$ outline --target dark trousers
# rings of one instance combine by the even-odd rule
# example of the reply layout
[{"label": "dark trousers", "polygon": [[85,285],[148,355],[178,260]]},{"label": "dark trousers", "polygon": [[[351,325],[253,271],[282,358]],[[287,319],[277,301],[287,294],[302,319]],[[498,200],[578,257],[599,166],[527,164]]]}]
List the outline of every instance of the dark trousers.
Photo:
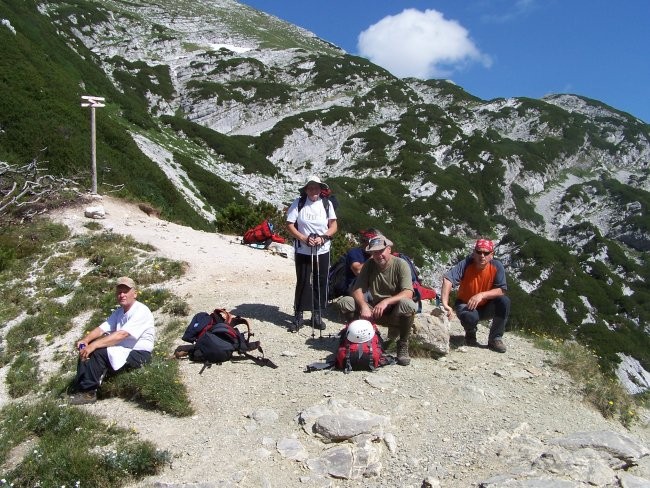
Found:
[{"label": "dark trousers", "polygon": [[294,311],[301,311],[310,310],[321,311],[325,309],[327,302],[327,286],[330,256],[329,252],[319,255],[315,254],[316,250],[314,248],[314,255],[295,254],[295,265],[297,282],[296,284],[294,302]]},{"label": "dark trousers", "polygon": [[[75,381],[75,390],[82,391],[96,390],[101,384],[105,376],[109,372],[113,373],[117,371],[111,367],[106,347],[94,350],[87,361],[78,361],[77,368],[77,373]],[[122,369],[132,369],[139,368],[150,361],[151,353],[147,351],[132,350],[127,358],[126,363]]]},{"label": "dark trousers", "polygon": [[508,296],[503,295],[488,301],[485,305],[473,310],[469,310],[466,303],[458,301],[455,304],[455,311],[463,327],[467,331],[475,331],[480,320],[492,319],[488,340],[492,340],[503,337],[510,310],[510,300]]}]

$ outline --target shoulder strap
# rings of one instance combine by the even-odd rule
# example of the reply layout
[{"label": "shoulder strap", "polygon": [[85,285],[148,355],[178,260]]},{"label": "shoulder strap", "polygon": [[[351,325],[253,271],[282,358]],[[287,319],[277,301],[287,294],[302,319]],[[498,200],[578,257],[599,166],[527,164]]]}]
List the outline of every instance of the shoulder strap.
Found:
[{"label": "shoulder strap", "polygon": [[346,344],[346,350],[344,368],[343,372],[346,374],[350,373],[352,369],[350,357],[350,345],[349,340]]},{"label": "shoulder strap", "polygon": [[327,218],[329,219],[330,201],[328,197],[324,196],[323,198],[322,196],[323,205],[325,209]]},{"label": "shoulder strap", "polygon": [[217,317],[221,317],[224,323],[230,324],[232,320],[232,314],[228,311],[226,309],[220,308],[216,308],[211,314],[218,322]]},{"label": "shoulder strap", "polygon": [[[298,203],[298,212],[300,212],[304,206],[306,202],[307,195],[301,193]],[[329,213],[330,203],[329,198],[325,196],[326,197],[321,197],[326,213],[327,218],[329,219]]]},{"label": "shoulder strap", "polygon": [[369,367],[370,371],[374,372],[375,370],[374,361],[373,348],[372,339],[368,341],[369,351]]}]

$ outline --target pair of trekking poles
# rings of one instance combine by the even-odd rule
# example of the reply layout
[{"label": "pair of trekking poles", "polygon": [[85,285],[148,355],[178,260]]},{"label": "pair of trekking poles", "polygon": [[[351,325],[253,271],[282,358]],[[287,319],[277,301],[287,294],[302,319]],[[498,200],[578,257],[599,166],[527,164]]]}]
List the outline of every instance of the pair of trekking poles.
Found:
[{"label": "pair of trekking poles", "polygon": [[[315,338],[315,323],[318,319],[319,338],[322,339],[322,331],[324,327],[322,320],[322,301],[320,271],[318,256],[318,246],[310,246],[311,256],[310,284],[311,292],[311,314],[312,338]],[[318,315],[315,314],[315,294],[316,292],[314,284],[314,266],[316,270],[316,280],[318,287]],[[324,237],[316,234],[310,234],[309,238],[314,239],[312,238],[320,237],[324,239]],[[327,303],[327,296],[325,296],[325,300]],[[329,269],[329,261],[328,263],[328,271]],[[327,293],[327,287],[326,289],[326,295]]]}]

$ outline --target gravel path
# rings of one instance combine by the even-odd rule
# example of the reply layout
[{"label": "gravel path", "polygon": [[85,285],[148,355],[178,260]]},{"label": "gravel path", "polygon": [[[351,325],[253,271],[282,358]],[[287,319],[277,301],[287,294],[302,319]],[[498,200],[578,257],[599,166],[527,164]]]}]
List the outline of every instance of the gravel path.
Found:
[{"label": "gravel path", "polygon": [[[335,371],[303,372],[307,364],[325,359],[336,347],[335,333],[341,328],[330,313],[323,338],[311,338],[311,328],[294,335],[285,330],[291,317],[294,276],[293,260],[238,244],[238,238],[196,231],[147,216],[136,207],[105,196],[101,203],[107,211],[107,218],[98,222],[114,231],[154,245],[161,255],[189,263],[189,272],[170,287],[189,302],[192,313],[225,307],[249,318],[267,356],[280,366],[275,370],[258,366],[249,361],[235,361],[212,368],[199,375],[200,365],[182,362],[181,372],[197,414],[191,418],[177,418],[140,409],[120,399],[104,400],[85,408],[136,431],[173,455],[172,465],[161,474],[144,480],[132,487],[168,486],[237,487],[309,487],[313,486],[378,487],[419,487],[427,476],[439,479],[442,487],[468,487],[508,469],[509,459],[498,451],[514,437],[525,434],[542,440],[582,430],[608,430],[626,432],[621,425],[607,420],[583,402],[575,386],[565,373],[549,366],[549,353],[533,348],[529,342],[510,333],[505,336],[508,353],[498,354],[483,348],[462,348],[462,327],[452,321],[452,353],[439,360],[414,358],[409,367],[391,366],[374,373],[356,372],[348,375]],[[352,481],[317,478],[302,463],[284,458],[275,447],[277,440],[296,437],[314,457],[325,448],[321,442],[305,433],[295,420],[300,411],[333,398],[345,399],[357,407],[389,417],[397,443],[396,453],[383,452],[381,477]],[[66,209],[53,217],[82,233],[84,218],[83,207]],[[270,409],[277,414],[277,420],[257,422],[246,416],[258,409]],[[647,424],[636,427],[634,434],[649,444]],[[479,328],[479,342],[486,344],[487,327]],[[382,382],[382,389],[367,383],[369,376]]]}]

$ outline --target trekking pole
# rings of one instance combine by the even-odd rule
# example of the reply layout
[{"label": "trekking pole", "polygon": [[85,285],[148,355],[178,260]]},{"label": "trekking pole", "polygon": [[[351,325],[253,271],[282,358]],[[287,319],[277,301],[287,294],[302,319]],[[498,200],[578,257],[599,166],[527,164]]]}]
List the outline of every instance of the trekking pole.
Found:
[{"label": "trekking pole", "polygon": [[[316,256],[314,252],[315,251],[314,246],[310,246],[311,258],[310,280],[311,296],[311,318],[312,334],[312,338],[316,337],[315,336],[314,321],[314,312],[315,308],[314,299],[314,257]],[[313,237],[313,233],[310,237]]]},{"label": "trekking pole", "polygon": [[320,262],[318,252],[316,254],[316,263],[317,267],[316,269],[317,279],[316,277],[318,292],[318,304],[319,334],[319,339],[322,339],[322,304],[321,300],[322,296],[321,290],[320,271]]}]

